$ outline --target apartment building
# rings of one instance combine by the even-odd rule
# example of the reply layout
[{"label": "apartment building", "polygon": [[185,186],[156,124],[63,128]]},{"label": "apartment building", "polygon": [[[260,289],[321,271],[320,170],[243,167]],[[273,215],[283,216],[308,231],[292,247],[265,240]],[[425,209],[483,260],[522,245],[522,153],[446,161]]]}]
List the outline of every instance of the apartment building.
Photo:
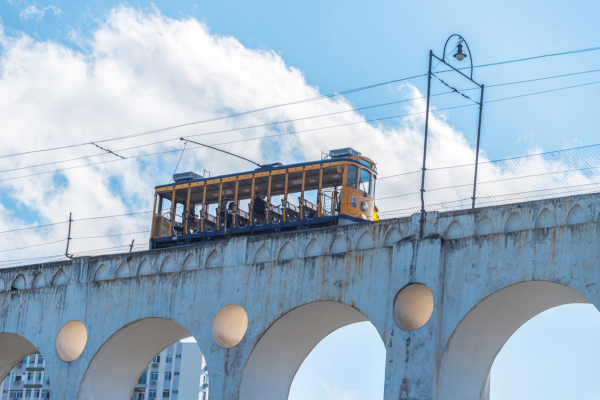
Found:
[{"label": "apartment building", "polygon": [[192,337],[175,343],[164,350],[153,360],[141,375],[134,389],[132,400],[152,400],[156,399],[183,400],[208,400],[208,374],[205,360],[197,344]]},{"label": "apartment building", "polygon": [[45,370],[45,362],[43,357],[40,353],[35,353],[24,359],[5,377],[0,386],[1,400],[18,399],[51,399],[51,389],[49,375]]}]

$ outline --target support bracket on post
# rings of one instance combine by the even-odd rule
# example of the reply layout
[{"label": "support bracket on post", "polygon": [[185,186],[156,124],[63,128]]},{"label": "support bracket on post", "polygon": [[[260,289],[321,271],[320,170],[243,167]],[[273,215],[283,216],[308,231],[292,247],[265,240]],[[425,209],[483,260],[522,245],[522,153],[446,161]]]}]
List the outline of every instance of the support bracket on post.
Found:
[{"label": "support bracket on post", "polygon": [[132,239],[132,241],[130,245],[129,244],[130,250],[129,252],[132,252],[132,249],[134,245],[134,240],[136,239]]},{"label": "support bracket on post", "polygon": [[65,255],[68,258],[73,259],[73,255],[70,255],[69,252],[69,246],[71,238],[70,236],[71,232],[72,218],[72,213],[70,213],[69,220],[68,234]]}]

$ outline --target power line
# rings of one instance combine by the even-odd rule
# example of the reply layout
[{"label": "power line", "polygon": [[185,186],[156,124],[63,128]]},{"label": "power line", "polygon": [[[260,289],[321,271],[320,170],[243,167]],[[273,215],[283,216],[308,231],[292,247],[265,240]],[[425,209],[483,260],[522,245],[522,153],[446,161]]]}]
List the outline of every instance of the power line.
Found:
[{"label": "power line", "polygon": [[[558,56],[567,55],[586,52],[600,50],[600,47],[593,47],[591,48],[583,49],[557,53],[543,55],[530,57],[519,59],[504,61],[473,66],[473,68],[480,68],[501,65],[512,63],[527,61],[544,58]],[[461,68],[457,68],[460,70],[464,70],[472,68],[470,67],[465,67]],[[437,71],[440,73],[451,72],[452,70]]]},{"label": "power line", "polygon": [[369,89],[416,78],[426,76],[426,74],[413,76],[380,83],[344,91],[286,103],[270,106],[248,111],[220,116],[204,120],[182,124],[124,136],[90,142],[44,149],[35,150],[12,154],[0,155],[0,158],[5,158],[28,154],[64,149],[105,142],[124,139],[162,132],[188,126],[238,117],[250,114],[280,107],[305,103],[325,99],[341,96]]},{"label": "power line", "polygon": [[[300,121],[310,119],[358,111],[397,104],[417,100],[424,99],[424,96],[414,98],[384,103],[335,112],[305,117],[243,127],[222,130],[187,136],[190,137],[210,135],[237,131]],[[486,86],[488,89],[491,88],[517,84],[529,83],[531,82],[573,76],[597,72],[600,72],[600,69],[592,70],[546,77],[532,79],[520,81],[510,82]],[[106,153],[100,153],[87,156],[79,157],[63,160],[28,166],[4,170],[0,170],[0,173],[9,172],[43,166],[56,164],[106,155]],[[180,137],[178,137],[120,149],[115,151],[120,152],[154,145],[176,140]],[[454,90],[450,92],[444,92],[431,95],[431,97],[449,94],[454,92]],[[480,88],[468,88],[459,90],[462,91],[478,90]]]},{"label": "power line", "polygon": [[[71,145],[57,147],[4,155],[0,155],[0,158],[5,158],[34,153],[51,151],[82,146],[91,144],[124,139],[153,134],[188,126],[238,117],[258,112],[280,107],[305,103],[323,99],[331,98],[386,85],[425,76],[428,74],[422,74],[380,83],[339,92],[296,101],[261,108],[238,113],[230,114],[199,121],[176,125],[124,136]],[[591,48],[570,51],[530,57],[526,58],[504,61],[474,66],[473,68],[480,68],[506,64],[556,56],[560,56],[585,52],[600,50],[600,46]],[[452,70],[437,71],[437,73],[451,72]],[[469,69],[469,66],[464,68],[459,68],[459,70]]]},{"label": "power line", "polygon": [[[226,142],[215,144],[213,146],[243,142],[263,139],[313,131],[348,126],[352,125],[379,121],[416,115],[426,113],[424,112],[418,112],[409,114],[392,116],[343,124],[325,127],[315,128],[311,129],[280,134],[263,136],[259,137]],[[485,101],[484,104],[508,100],[535,95],[564,90],[579,87],[591,85],[600,83],[600,81],[597,81],[588,83],[543,91],[497,99]],[[77,166],[31,174],[12,178],[0,179],[0,182],[14,180],[34,176],[74,169],[92,166],[112,162],[121,161],[123,160],[109,160],[104,162],[93,163],[81,166]],[[134,159],[154,155],[170,153],[180,151],[178,150],[165,151],[129,157],[128,159]],[[434,110],[436,112],[459,108],[474,106],[475,104],[462,105]],[[191,135],[187,137],[199,136],[197,135]],[[192,149],[201,147],[199,146]]]},{"label": "power line", "polygon": [[[281,134],[271,135],[220,143],[213,145],[220,145],[229,144],[275,137],[284,136],[292,134],[327,129],[352,125],[357,124],[373,122],[421,114],[425,114],[422,112],[409,114],[392,116],[343,124],[297,131]],[[564,90],[579,87],[591,85],[600,83],[600,81],[597,81],[588,83],[526,94],[491,100],[485,101],[484,104],[508,100],[535,95]],[[0,182],[7,181],[45,174],[86,167],[113,162],[122,160],[109,160],[106,161],[71,167],[21,176],[12,178],[0,179]],[[180,151],[178,150],[171,150],[129,157],[128,159],[134,159],[149,156],[170,153]],[[451,109],[467,107],[475,105],[475,104],[464,105],[434,110],[434,112],[450,110]],[[169,139],[153,143],[154,144],[163,143],[169,141],[178,140],[176,139]],[[185,137],[192,137],[205,135],[213,133],[207,133],[203,134],[191,135]],[[147,146],[149,144],[131,147],[130,149]],[[236,128],[228,131],[243,129],[248,128]],[[453,92],[445,92],[436,95],[451,93]],[[198,146],[191,149],[199,148]],[[268,125],[275,123],[265,124]]]}]

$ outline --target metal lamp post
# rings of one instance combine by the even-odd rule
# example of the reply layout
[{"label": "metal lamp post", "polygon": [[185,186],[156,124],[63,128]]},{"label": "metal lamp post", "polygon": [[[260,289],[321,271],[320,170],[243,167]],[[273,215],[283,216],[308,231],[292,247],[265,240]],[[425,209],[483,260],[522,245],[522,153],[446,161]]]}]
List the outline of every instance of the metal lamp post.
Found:
[{"label": "metal lamp post", "polygon": [[[478,161],[480,142],[481,125],[483,105],[483,99],[484,85],[480,84],[473,80],[473,65],[471,53],[468,45],[464,38],[457,34],[453,34],[446,41],[443,52],[443,57],[439,58],[430,51],[429,56],[428,85],[427,94],[425,128],[424,143],[421,192],[421,204],[420,235],[421,239],[424,235],[424,225],[426,217],[424,197],[425,188],[424,190],[426,163],[426,155],[427,147],[428,127],[432,66],[432,62],[433,58],[444,64],[476,85],[481,89],[479,105],[479,115],[477,139],[475,167],[472,202],[472,208],[475,208],[477,176]],[[462,61],[468,57],[470,61],[470,76],[466,75],[458,69],[453,67],[445,61],[446,55],[446,47],[451,38],[458,37],[457,52],[453,56],[458,62]],[[463,43],[467,46],[468,55],[463,52]]]}]

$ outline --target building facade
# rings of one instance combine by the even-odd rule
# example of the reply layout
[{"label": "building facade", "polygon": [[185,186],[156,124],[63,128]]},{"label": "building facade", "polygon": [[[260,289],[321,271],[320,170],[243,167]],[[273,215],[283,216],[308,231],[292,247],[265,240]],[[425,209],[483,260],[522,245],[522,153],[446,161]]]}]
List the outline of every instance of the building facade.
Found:
[{"label": "building facade", "polygon": [[18,399],[51,399],[51,391],[49,375],[45,368],[45,362],[43,356],[39,353],[35,353],[22,360],[5,378],[0,385],[1,400]]},{"label": "building facade", "polygon": [[175,343],[163,350],[148,366],[141,375],[133,391],[132,400],[148,400],[159,399],[182,400],[208,400],[208,375],[206,362],[196,342],[189,338]]}]

